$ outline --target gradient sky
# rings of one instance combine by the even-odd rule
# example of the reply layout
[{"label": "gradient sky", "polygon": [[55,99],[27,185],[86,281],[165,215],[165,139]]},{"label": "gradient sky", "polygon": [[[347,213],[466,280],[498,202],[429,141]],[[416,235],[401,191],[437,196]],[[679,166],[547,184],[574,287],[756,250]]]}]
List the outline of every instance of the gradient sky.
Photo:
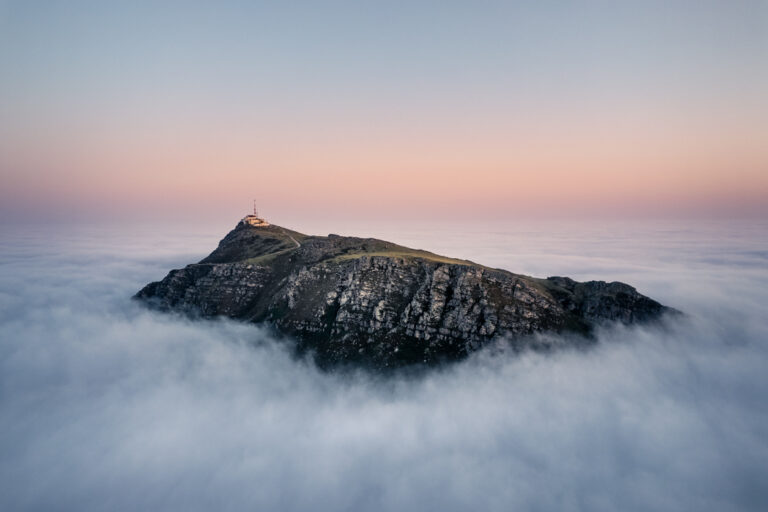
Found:
[{"label": "gradient sky", "polygon": [[509,218],[522,216],[625,215],[767,215],[768,199],[768,1],[507,2],[53,2],[0,0],[0,214],[5,220],[39,216],[140,218],[239,217],[257,197],[264,213],[272,220],[327,217]]}]

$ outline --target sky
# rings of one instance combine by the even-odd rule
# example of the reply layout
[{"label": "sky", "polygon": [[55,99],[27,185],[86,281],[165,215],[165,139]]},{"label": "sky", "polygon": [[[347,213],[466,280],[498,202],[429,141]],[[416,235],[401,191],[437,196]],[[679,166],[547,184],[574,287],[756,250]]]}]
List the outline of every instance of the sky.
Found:
[{"label": "sky", "polygon": [[237,219],[257,200],[263,214],[274,221],[326,218],[387,219],[495,219],[592,215],[611,218],[673,215],[715,217],[768,216],[768,1],[516,2],[61,2],[0,0],[0,219]]}]

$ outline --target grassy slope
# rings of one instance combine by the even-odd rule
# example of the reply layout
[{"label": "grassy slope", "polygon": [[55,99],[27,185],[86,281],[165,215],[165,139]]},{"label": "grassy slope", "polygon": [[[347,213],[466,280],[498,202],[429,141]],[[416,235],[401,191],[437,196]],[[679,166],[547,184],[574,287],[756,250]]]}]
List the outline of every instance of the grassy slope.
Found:
[{"label": "grassy slope", "polygon": [[[466,266],[474,267],[489,271],[498,272],[523,278],[534,287],[547,292],[549,287],[545,280],[533,278],[513,273],[507,270],[488,267],[469,260],[454,258],[436,254],[425,250],[414,249],[377,239],[359,239],[364,247],[340,254],[331,254],[324,261],[328,263],[339,263],[365,257],[401,258],[405,260],[421,260],[443,264]],[[269,265],[298,249],[290,238],[291,236],[301,243],[315,239],[328,239],[328,237],[312,236],[277,226],[272,225],[263,232],[270,238],[276,238],[286,243],[276,251],[255,257],[244,259],[242,263],[265,266]]]},{"label": "grassy slope", "polygon": [[349,253],[337,256],[331,259],[333,261],[342,261],[360,258],[366,256],[379,256],[392,258],[419,259],[441,263],[487,268],[468,260],[457,259],[439,255],[426,251],[406,248],[404,247],[398,247],[387,250],[363,251],[353,253]]}]

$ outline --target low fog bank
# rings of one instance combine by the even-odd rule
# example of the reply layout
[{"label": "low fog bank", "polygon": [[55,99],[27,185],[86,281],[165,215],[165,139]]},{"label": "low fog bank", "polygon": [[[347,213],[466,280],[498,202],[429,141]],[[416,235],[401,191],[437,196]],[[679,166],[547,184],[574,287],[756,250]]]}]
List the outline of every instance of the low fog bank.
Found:
[{"label": "low fog bank", "polygon": [[[103,233],[4,235],[0,255],[0,509],[113,510],[405,510],[765,510],[768,505],[768,404],[768,321],[763,317],[768,295],[768,250],[751,236],[729,237],[726,244],[701,247],[701,237],[648,232],[647,238],[607,243],[600,257],[593,255],[601,240],[587,236],[520,247],[520,237],[508,232],[477,238],[471,247],[486,247],[486,259],[509,262],[506,268],[536,267],[544,257],[551,264],[623,279],[688,315],[663,329],[610,327],[599,332],[599,345],[587,351],[565,349],[548,354],[483,352],[465,362],[417,378],[378,380],[362,374],[341,376],[320,372],[308,361],[296,361],[261,328],[224,321],[191,322],[180,317],[149,312],[127,299],[145,283],[203,255],[213,244],[203,237],[127,237]],[[443,239],[438,231],[430,241],[438,247]],[[547,243],[562,251],[552,256]]]}]

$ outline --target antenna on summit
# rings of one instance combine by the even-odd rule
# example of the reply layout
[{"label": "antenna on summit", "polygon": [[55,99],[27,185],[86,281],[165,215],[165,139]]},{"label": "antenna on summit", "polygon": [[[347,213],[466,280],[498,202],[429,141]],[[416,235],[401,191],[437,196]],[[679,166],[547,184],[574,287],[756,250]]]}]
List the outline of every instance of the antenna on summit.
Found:
[{"label": "antenna on summit", "polygon": [[241,224],[256,227],[266,227],[270,225],[267,221],[259,216],[256,201],[254,198],[253,205],[253,214],[246,215],[241,221]]}]

